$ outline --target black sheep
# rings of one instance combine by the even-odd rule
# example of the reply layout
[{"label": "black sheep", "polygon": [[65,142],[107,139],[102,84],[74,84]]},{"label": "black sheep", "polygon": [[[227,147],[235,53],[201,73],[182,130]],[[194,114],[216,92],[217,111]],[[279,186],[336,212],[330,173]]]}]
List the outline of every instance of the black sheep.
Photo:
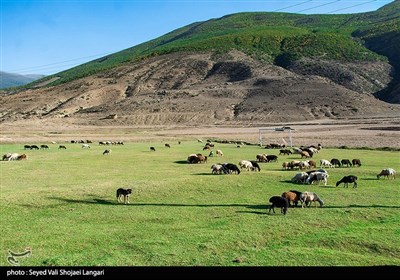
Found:
[{"label": "black sheep", "polygon": [[260,173],[261,170],[259,164],[255,161],[250,161],[254,169],[254,172],[257,168]]},{"label": "black sheep", "polygon": [[286,215],[289,205],[289,203],[287,199],[280,196],[272,196],[269,200],[270,203],[273,203],[270,205],[269,214],[271,210],[272,209],[275,214],[274,207],[278,207],[281,208],[281,214],[282,212],[285,216]]},{"label": "black sheep", "polygon": [[348,188],[348,183],[353,183],[353,188],[357,188],[357,178],[358,180],[357,176],[351,175],[347,175],[349,176],[344,176],[340,181],[336,182],[336,187],[337,187],[342,183],[344,183],[344,187]]},{"label": "black sheep", "polygon": [[225,175],[226,174],[225,170],[228,170],[229,174],[232,174],[233,172],[237,172],[235,173],[240,174],[240,170],[239,170],[238,166],[232,163],[225,163],[223,164],[222,164],[224,171]]}]

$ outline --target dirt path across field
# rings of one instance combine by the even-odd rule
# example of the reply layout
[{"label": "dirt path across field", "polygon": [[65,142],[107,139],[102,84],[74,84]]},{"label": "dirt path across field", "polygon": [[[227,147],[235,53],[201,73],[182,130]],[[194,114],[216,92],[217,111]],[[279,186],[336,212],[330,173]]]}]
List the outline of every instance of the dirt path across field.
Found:
[{"label": "dirt path across field", "polygon": [[[53,141],[59,143],[66,143],[72,140],[111,141],[137,142],[146,141],[156,143],[201,139],[205,141],[209,139],[232,140],[239,140],[256,144],[260,143],[260,135],[263,145],[271,143],[290,144],[290,135],[289,131],[279,132],[273,130],[279,127],[288,126],[294,129],[291,133],[293,146],[310,145],[320,144],[326,147],[336,147],[340,146],[355,147],[389,147],[400,148],[400,117],[381,117],[379,118],[335,120],[330,119],[300,122],[296,123],[271,123],[267,124],[229,127],[225,126],[204,126],[200,127],[168,126],[150,127],[142,126],[138,127],[126,126],[78,126],[64,121],[48,123],[41,120],[7,123],[0,124],[0,137],[1,143],[49,143]],[[265,130],[260,134],[259,128],[271,129]]]}]

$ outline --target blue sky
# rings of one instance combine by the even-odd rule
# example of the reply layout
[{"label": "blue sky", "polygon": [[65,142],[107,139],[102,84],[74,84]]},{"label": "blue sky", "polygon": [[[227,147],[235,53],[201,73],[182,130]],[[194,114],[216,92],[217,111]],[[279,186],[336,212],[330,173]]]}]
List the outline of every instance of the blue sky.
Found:
[{"label": "blue sky", "polygon": [[105,0],[52,0],[43,1],[37,0],[0,0],[1,16],[0,20],[1,26],[0,71],[24,74],[53,74],[105,55],[125,49],[158,37],[176,29],[194,22],[203,21],[238,12],[267,11],[271,12],[275,11],[306,14],[356,13],[376,10],[394,0],[258,0],[254,1],[238,0],[200,0],[196,1],[174,0],[119,0],[115,1]]}]

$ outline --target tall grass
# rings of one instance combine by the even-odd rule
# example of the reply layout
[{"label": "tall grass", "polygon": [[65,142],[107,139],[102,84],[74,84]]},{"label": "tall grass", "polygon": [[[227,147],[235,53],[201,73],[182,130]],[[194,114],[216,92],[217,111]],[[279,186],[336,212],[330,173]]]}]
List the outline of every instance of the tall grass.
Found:
[{"label": "tall grass", "polygon": [[[9,265],[6,258],[7,250],[22,251],[28,246],[32,248],[32,256],[20,260],[21,265],[36,266],[61,265],[152,266],[355,266],[400,265],[399,243],[400,239],[400,193],[398,180],[377,179],[376,175],[384,168],[389,167],[400,170],[399,152],[370,150],[324,149],[314,156],[315,160],[337,158],[361,158],[362,167],[329,169],[328,186],[291,184],[290,180],[298,171],[281,171],[281,163],[286,160],[299,159],[299,155],[279,156],[279,163],[261,163],[261,172],[242,171],[240,175],[211,175],[211,163],[224,162],[238,163],[242,159],[254,159],[258,153],[278,154],[279,150],[268,150],[255,146],[244,146],[240,149],[231,144],[216,144],[216,149],[223,149],[224,157],[211,157],[206,164],[186,164],[186,157],[192,153],[203,153],[201,143],[186,141],[181,144],[171,143],[170,149],[160,142],[134,143],[111,147],[112,153],[106,157],[101,154],[106,147],[93,144],[87,151],[77,144],[67,144],[67,150],[57,150],[58,145],[50,145],[50,150],[24,151],[22,145],[0,145],[2,154],[9,152],[27,153],[27,161],[0,161],[1,173],[1,252],[0,265]],[[290,208],[287,215],[268,213],[268,198],[292,189],[315,191],[326,202],[323,208]],[[130,187],[134,189],[130,205],[116,204],[115,192],[118,187]],[[350,173],[359,177],[358,189],[335,187],[335,182]],[[149,146],[155,146],[156,152],[150,152]]]}]

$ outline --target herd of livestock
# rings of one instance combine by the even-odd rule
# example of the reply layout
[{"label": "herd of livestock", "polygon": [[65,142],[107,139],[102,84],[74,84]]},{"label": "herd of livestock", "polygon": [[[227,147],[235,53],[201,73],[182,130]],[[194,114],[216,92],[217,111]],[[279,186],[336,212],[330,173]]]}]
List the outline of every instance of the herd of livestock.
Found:
[{"label": "herd of livestock", "polygon": [[[298,184],[310,184],[322,182],[325,186],[329,177],[328,172],[322,168],[327,168],[361,166],[361,159],[343,159],[341,160],[334,158],[330,160],[322,159],[319,162],[319,169],[315,170],[317,167],[317,162],[310,159],[315,154],[320,152],[322,147],[319,143],[318,146],[312,146],[288,149],[280,149],[279,155],[284,155],[299,154],[302,160],[294,160],[282,163],[282,170],[300,170],[290,181]],[[314,192],[301,192],[293,190],[284,193],[280,196],[273,196],[268,200],[271,204],[269,210],[275,212],[274,207],[280,208],[283,214],[287,214],[287,209],[291,206],[297,206],[300,201],[301,207],[310,206],[312,202],[318,202],[321,208],[324,204],[323,200]],[[212,174],[240,174],[242,170],[253,171],[261,171],[259,163],[264,162],[278,162],[278,155],[257,154],[254,160],[241,160],[237,165],[233,163],[216,163],[212,164],[211,169]],[[214,145],[208,140],[203,149],[204,150],[211,150],[208,156],[199,153],[195,154],[190,154],[187,159],[188,164],[206,163],[208,158],[215,156],[213,151]],[[336,182],[336,187],[343,183],[346,188],[349,183],[353,184],[353,188],[357,188],[357,176],[353,175],[348,175]],[[3,161],[26,160],[27,154],[9,153],[3,155]],[[392,168],[385,168],[377,175],[377,179],[383,177],[395,179],[396,171]],[[39,146],[35,145],[24,145],[24,150],[45,150],[50,148],[44,144]],[[72,140],[71,143],[82,143],[82,149],[89,149],[92,141],[76,141]],[[123,142],[116,142],[107,141],[103,142],[99,142],[99,145],[124,145]],[[214,153],[221,158],[224,156],[223,151],[219,149]],[[111,154],[111,149],[106,149],[102,155],[107,155]],[[59,149],[67,149],[65,145],[59,145]],[[156,151],[154,147],[150,147],[150,151]],[[168,143],[164,146],[169,148],[171,147]],[[270,148],[270,145],[265,148]]]},{"label": "herd of livestock", "polygon": [[[297,170],[301,171],[292,178],[290,182],[301,184],[310,184],[322,182],[326,186],[329,175],[327,171],[322,168],[350,167],[356,166],[361,167],[361,159],[343,159],[341,160],[334,158],[330,160],[322,159],[319,162],[321,169],[305,171],[308,169],[317,168],[317,163],[313,160],[307,160],[323,148],[319,143],[318,146],[312,146],[296,148],[288,149],[280,149],[279,155],[284,155],[299,154],[302,160],[293,160],[290,162],[283,162],[281,167],[285,170]],[[323,200],[314,192],[300,192],[293,189],[288,192],[284,192],[281,196],[273,196],[268,200],[271,203],[269,213],[271,210],[275,213],[274,207],[281,208],[281,213],[286,214],[289,206],[293,203],[292,206],[297,206],[300,201],[302,207],[310,206],[312,202],[319,202],[320,208],[324,204]],[[216,163],[212,164],[211,169],[212,174],[240,174],[241,170],[254,171],[261,171],[259,162],[278,162],[278,155],[256,154],[256,160],[241,160],[237,165],[233,163]],[[202,163],[206,163],[208,158],[215,155],[211,151],[208,157],[200,153],[196,154],[190,154],[187,159],[188,164]],[[357,188],[357,183],[358,177],[354,175],[348,175],[336,182],[336,188],[342,183],[347,189],[349,183],[353,184],[353,188]],[[377,176],[377,180],[381,177],[391,178],[395,179],[396,171],[392,168],[384,168]],[[202,150],[208,150],[214,147],[211,143],[207,143]],[[217,149],[216,154],[223,157],[223,152]],[[271,148],[272,144],[265,147]]]}]

